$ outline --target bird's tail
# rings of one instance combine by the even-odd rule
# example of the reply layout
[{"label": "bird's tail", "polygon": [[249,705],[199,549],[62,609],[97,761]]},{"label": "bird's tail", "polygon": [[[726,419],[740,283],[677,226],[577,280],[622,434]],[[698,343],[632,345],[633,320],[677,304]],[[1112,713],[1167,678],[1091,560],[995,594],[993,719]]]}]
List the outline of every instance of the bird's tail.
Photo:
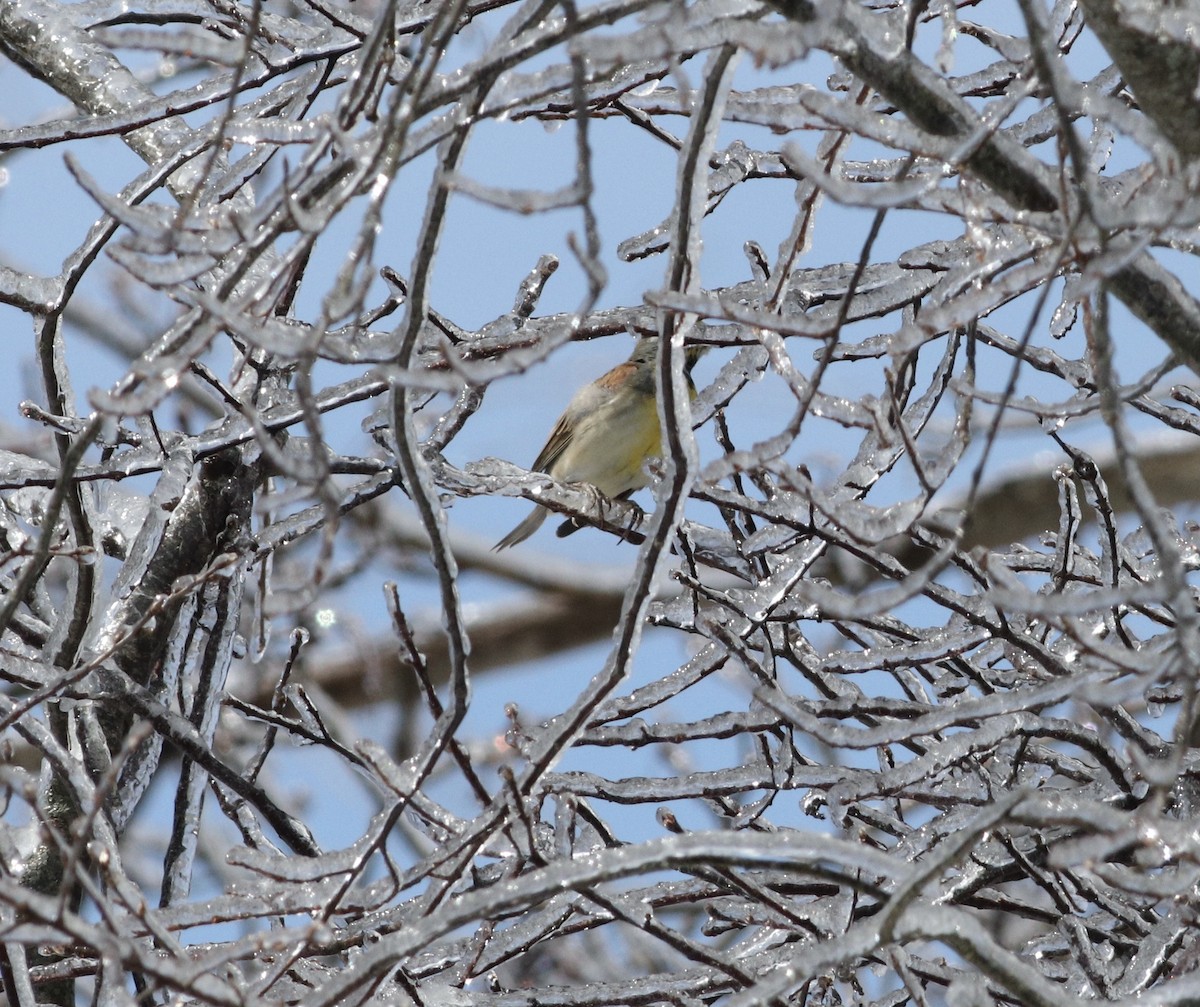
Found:
[{"label": "bird's tail", "polygon": [[547,511],[539,506],[534,508],[531,514],[522,521],[493,547],[493,551],[499,551],[513,546],[523,541],[529,537],[541,526],[547,515]]}]

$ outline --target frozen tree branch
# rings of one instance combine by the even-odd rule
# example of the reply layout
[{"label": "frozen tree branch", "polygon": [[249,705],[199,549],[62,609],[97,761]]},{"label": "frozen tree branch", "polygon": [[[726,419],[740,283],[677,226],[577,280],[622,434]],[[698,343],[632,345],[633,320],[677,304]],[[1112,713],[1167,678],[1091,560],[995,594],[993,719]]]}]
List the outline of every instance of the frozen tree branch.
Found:
[{"label": "frozen tree branch", "polygon": [[[1196,437],[1200,315],[1190,272],[1197,234],[1194,12],[1161,4],[887,5],[797,0],[537,0],[79,3],[0,0],[6,211],[39,224],[0,237],[0,300],[15,320],[0,447],[0,927],[0,984],[9,1003],[562,1005],[1188,1003],[1195,999],[1197,843]],[[623,359],[632,337],[653,337],[658,449],[614,428],[596,465],[643,464],[649,491],[627,501],[528,467],[545,431],[533,413],[599,376],[572,359]],[[491,525],[506,496],[543,505],[578,531],[564,546],[547,534],[496,554]]]}]

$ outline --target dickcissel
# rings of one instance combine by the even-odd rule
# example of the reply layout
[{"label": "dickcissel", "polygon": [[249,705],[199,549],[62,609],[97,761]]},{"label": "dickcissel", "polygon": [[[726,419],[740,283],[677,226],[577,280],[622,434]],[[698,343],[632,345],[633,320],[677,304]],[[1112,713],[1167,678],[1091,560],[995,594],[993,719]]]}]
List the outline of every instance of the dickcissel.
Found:
[{"label": "dickcissel", "polygon": [[[608,499],[622,498],[647,485],[646,460],[661,455],[662,447],[657,405],[655,371],[658,337],[641,337],[627,360],[575,393],[535,461],[532,471],[543,472],[564,483],[589,483]],[[541,525],[549,512],[537,505],[532,513],[496,544],[495,550],[507,549],[529,538]],[[706,347],[692,346],[686,349],[685,364],[689,391],[693,399],[696,394],[690,371]],[[568,523],[567,532],[575,529]]]}]

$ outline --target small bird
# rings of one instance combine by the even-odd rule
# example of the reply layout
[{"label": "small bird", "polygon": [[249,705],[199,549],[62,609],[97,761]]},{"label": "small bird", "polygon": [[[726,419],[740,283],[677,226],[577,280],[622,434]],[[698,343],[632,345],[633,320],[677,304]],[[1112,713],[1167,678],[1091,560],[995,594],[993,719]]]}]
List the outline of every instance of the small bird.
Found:
[{"label": "small bird", "polygon": [[[661,435],[657,406],[655,371],[657,337],[641,337],[627,360],[575,394],[534,462],[533,470],[567,483],[589,483],[608,499],[624,497],[649,483],[643,467],[647,459],[662,454]],[[531,536],[541,525],[549,512],[537,505],[531,514],[493,547],[497,551],[516,545]],[[685,366],[690,394],[696,395],[690,376],[691,368],[706,347],[694,346],[686,349]],[[565,534],[576,529],[568,521]]]}]

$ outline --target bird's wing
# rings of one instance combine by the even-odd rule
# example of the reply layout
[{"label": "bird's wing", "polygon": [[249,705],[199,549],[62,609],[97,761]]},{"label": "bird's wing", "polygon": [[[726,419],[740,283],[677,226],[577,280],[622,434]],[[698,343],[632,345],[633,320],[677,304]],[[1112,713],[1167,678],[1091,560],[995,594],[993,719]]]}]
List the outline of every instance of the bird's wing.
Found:
[{"label": "bird's wing", "polygon": [[551,432],[544,446],[534,462],[533,471],[549,472],[554,463],[562,454],[570,440],[570,430],[568,424],[568,413],[564,413],[558,420]]}]

